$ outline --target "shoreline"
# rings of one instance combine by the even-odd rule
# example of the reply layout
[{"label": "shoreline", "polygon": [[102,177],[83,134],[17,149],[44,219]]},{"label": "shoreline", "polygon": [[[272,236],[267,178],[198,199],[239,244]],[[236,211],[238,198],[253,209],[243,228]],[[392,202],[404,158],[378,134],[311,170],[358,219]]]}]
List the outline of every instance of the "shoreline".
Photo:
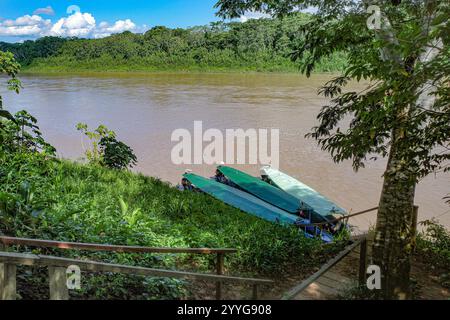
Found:
[{"label": "shoreline", "polygon": [[[85,71],[81,70],[59,71],[40,70],[40,71],[24,69],[19,74],[19,79],[21,75],[26,76],[65,76],[69,75],[88,76],[120,76],[143,75],[250,75],[271,76],[269,75],[284,76],[282,75],[291,76],[308,77],[303,73],[300,70],[296,71],[265,71],[227,70],[153,70],[155,71],[147,70],[132,70],[128,71],[110,70],[91,70]],[[324,72],[320,71],[311,73],[310,77],[326,75],[336,75],[340,73],[340,71],[334,71]]]}]

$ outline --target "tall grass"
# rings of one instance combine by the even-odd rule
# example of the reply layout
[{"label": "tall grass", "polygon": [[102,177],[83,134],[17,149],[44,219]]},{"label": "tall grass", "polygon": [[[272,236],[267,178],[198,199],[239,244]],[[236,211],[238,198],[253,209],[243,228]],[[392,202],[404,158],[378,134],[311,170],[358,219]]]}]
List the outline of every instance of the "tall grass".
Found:
[{"label": "tall grass", "polygon": [[[235,274],[281,275],[294,265],[301,272],[307,272],[325,261],[339,246],[324,247],[320,242],[306,238],[294,228],[284,227],[267,222],[230,207],[204,194],[177,191],[168,184],[156,179],[137,174],[62,161],[43,159],[41,155],[17,154],[0,156],[0,209],[0,230],[8,235],[69,241],[168,247],[213,247],[238,248],[238,254],[228,255],[225,268]],[[190,269],[207,272],[213,271],[214,257],[206,256],[171,255],[143,255],[67,252],[56,251],[51,254],[68,255],[75,258],[87,257],[109,262],[169,268]],[[161,289],[160,297],[181,295],[180,283],[153,283],[146,280],[153,291],[156,285]],[[100,281],[98,277],[93,277],[84,295],[106,297],[91,283]],[[116,284],[117,290],[127,285],[137,287],[136,281],[142,286],[143,281],[134,279],[132,284],[119,277]],[[29,186],[28,195],[32,192],[32,202],[21,198],[24,183]],[[109,281],[107,276],[102,276],[104,281]],[[121,296],[119,291],[115,296]]]}]

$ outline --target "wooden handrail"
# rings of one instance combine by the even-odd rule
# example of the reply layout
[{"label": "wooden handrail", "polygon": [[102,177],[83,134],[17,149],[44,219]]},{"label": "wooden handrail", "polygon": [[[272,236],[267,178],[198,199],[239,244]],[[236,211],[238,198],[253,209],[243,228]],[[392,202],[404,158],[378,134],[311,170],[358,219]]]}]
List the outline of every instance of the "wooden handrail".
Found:
[{"label": "wooden handrail", "polygon": [[[54,248],[68,250],[79,250],[100,251],[124,253],[153,253],[176,254],[216,254],[216,271],[217,275],[223,275],[224,271],[224,258],[225,254],[236,253],[238,249],[230,248],[178,248],[156,247],[127,246],[103,244],[81,243],[47,240],[9,237],[5,236],[0,236],[0,249],[3,244],[3,246],[20,245],[44,248]],[[220,301],[222,294],[222,286],[219,280],[216,286],[216,298]]]},{"label": "wooden handrail", "polygon": [[319,223],[307,224],[298,224],[298,226],[302,226],[306,227],[311,226],[320,226],[325,225],[331,223],[340,222],[338,221],[344,220],[357,216],[365,214],[379,209],[379,207],[375,207],[375,208],[368,209],[363,211],[347,215],[334,219]]},{"label": "wooden handrail", "polygon": [[290,290],[283,296],[282,300],[292,300],[297,296],[304,290],[328,271],[343,259],[352,251],[363,242],[365,243],[366,235],[356,239],[356,240],[348,246],[335,257],[327,263],[321,267],[318,271],[295,287]]},{"label": "wooden handrail", "polygon": [[44,266],[49,268],[49,276],[50,298],[53,300],[64,300],[69,299],[66,274],[68,266],[76,266],[85,271],[118,273],[135,275],[202,280],[220,282],[228,282],[246,284],[252,285],[253,299],[256,301],[258,292],[258,285],[266,285],[273,284],[273,280],[251,278],[247,278],[210,274],[158,269],[115,264],[80,260],[40,255],[5,252],[0,252],[0,300],[12,300],[16,298],[16,275],[17,265],[34,266]]},{"label": "wooden handrail", "polygon": [[158,269],[132,266],[82,260],[72,259],[41,255],[4,252],[0,252],[0,263],[20,265],[31,266],[60,267],[67,267],[73,265],[78,266],[81,270],[93,272],[105,272],[131,274],[138,275],[160,277],[187,278],[201,280],[224,281],[229,282],[255,284],[272,284],[272,280],[226,276],[222,275],[208,274],[181,271]]},{"label": "wooden handrail", "polygon": [[124,253],[177,253],[200,254],[217,254],[236,253],[237,249],[217,248],[172,248],[152,247],[130,246],[113,245],[99,244],[83,243],[67,242],[47,240],[35,239],[19,238],[3,236],[0,236],[0,243],[6,246],[17,245],[21,245],[37,247],[55,248],[72,250],[73,249],[79,250],[100,251],[104,251]]}]

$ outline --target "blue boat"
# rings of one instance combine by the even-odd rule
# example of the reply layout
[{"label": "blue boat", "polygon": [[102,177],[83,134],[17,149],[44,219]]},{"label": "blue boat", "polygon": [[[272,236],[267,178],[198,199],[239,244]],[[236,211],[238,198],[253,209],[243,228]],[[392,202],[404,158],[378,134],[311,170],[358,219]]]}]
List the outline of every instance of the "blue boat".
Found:
[{"label": "blue boat", "polygon": [[[284,225],[301,225],[310,224],[309,220],[300,218],[300,217],[289,213],[262,200],[248,193],[219,182],[199,176],[195,174],[190,173],[183,176],[196,188],[231,206],[270,222],[277,223]],[[303,230],[305,235],[310,238],[319,237],[325,242],[332,242],[334,237],[330,234],[315,227],[308,227]]]}]

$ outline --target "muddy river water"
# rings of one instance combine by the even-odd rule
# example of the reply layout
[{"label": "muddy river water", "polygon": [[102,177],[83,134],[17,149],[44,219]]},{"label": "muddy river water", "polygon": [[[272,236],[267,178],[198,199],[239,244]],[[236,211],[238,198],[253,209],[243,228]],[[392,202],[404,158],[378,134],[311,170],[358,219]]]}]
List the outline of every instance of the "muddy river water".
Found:
[{"label": "muddy river water", "polygon": [[[321,107],[328,101],[317,95],[317,89],[332,75],[316,75],[309,79],[299,75],[289,74],[99,74],[95,75],[21,75],[24,88],[19,95],[2,91],[6,106],[13,111],[26,109],[37,118],[46,139],[56,147],[61,157],[79,159],[84,155],[80,132],[75,129],[76,123],[83,122],[93,127],[103,124],[116,131],[119,138],[131,146],[137,155],[139,163],[135,170],[177,184],[181,175],[187,168],[203,176],[211,176],[215,170],[213,165],[175,165],[171,158],[171,152],[176,143],[171,141],[172,131],[182,128],[194,132],[194,121],[202,121],[204,130],[214,128],[223,132],[227,129],[279,129],[279,161],[281,170],[295,177],[324,194],[342,207],[355,212],[377,206],[382,184],[382,174],[386,164],[384,159],[368,163],[366,167],[355,174],[350,162],[335,164],[328,153],[320,150],[315,141],[304,137],[317,122],[316,117]],[[427,177],[418,185],[416,201],[420,208],[420,220],[436,217],[450,228],[450,208],[442,199],[450,190],[449,175],[438,174]],[[364,230],[375,222],[373,214],[353,219],[352,223]],[[242,165],[237,167],[256,175],[259,171],[259,165]],[[353,84],[357,88],[364,84]]]}]

